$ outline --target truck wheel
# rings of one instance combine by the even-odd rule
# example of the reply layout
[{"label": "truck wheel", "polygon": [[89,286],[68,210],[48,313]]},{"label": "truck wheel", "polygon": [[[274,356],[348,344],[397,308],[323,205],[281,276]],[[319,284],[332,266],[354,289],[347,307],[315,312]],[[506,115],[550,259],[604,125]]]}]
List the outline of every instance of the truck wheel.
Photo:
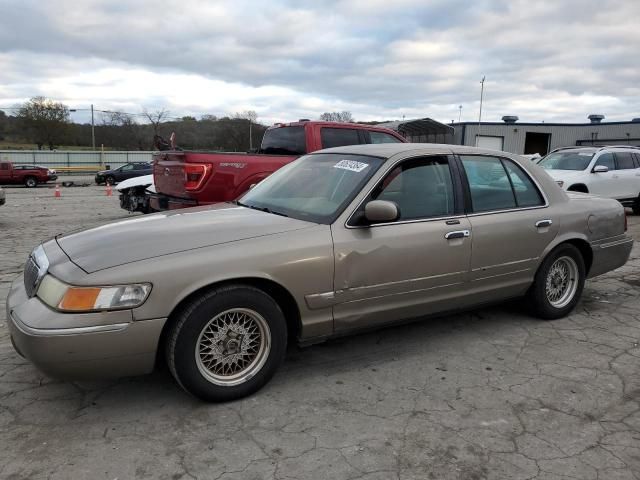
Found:
[{"label": "truck wheel", "polygon": [[29,176],[24,179],[24,183],[27,188],[33,188],[37,187],[37,181],[35,177]]},{"label": "truck wheel", "polygon": [[115,178],[112,176],[110,175],[105,178],[105,184],[108,185],[114,185],[115,183]]},{"label": "truck wheel", "polygon": [[562,244],[549,253],[541,265],[535,276],[534,282],[528,293],[528,298],[531,310],[542,319],[549,320],[557,319],[565,316],[574,308],[580,297],[584,286],[585,278],[585,269],[583,257],[578,249],[570,244]]},{"label": "truck wheel", "polygon": [[254,393],[269,381],[283,361],[287,343],[287,330],[284,314],[274,299],[261,290],[249,286],[233,285],[214,289],[191,301],[181,310],[167,337],[166,350],[167,363],[174,377],[183,389],[202,400],[215,402],[230,401]]}]

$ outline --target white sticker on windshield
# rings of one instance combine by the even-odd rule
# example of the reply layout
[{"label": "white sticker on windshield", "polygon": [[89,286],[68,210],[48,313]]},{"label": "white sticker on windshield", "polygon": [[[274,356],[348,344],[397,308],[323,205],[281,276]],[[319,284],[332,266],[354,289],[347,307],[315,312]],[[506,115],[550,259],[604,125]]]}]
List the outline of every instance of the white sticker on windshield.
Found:
[{"label": "white sticker on windshield", "polygon": [[583,153],[578,153],[579,156],[589,156],[589,157],[593,155],[592,153],[587,153],[581,152]]},{"label": "white sticker on windshield", "polygon": [[361,172],[370,165],[368,164],[352,160],[342,160],[337,163],[334,167],[335,168],[343,169],[356,172]]}]

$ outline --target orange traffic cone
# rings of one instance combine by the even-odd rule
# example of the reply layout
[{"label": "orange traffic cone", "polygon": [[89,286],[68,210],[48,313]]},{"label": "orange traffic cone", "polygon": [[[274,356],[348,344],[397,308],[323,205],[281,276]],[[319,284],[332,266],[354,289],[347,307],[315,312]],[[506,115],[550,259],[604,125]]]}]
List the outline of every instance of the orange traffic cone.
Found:
[{"label": "orange traffic cone", "polygon": [[56,198],[60,198],[61,196],[61,191],[59,185],[60,184],[56,184],[54,193],[54,197]]},{"label": "orange traffic cone", "polygon": [[112,187],[109,183],[106,188],[106,196],[112,196],[113,192],[112,191]]}]

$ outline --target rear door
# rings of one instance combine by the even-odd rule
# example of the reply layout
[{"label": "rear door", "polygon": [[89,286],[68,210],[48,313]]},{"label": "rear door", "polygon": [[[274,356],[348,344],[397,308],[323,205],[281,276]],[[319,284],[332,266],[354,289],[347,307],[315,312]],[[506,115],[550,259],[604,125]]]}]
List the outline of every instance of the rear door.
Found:
[{"label": "rear door", "polygon": [[473,235],[469,292],[477,296],[473,302],[495,300],[496,296],[507,297],[521,294],[532,280],[541,254],[557,233],[559,226],[540,189],[529,175],[511,159],[496,156],[480,155],[459,155],[468,186],[467,209]]},{"label": "rear door", "polygon": [[[345,225],[337,222],[332,225],[335,255],[335,294],[334,318],[336,331],[344,331],[455,308],[460,305],[459,298],[464,295],[464,284],[467,278],[471,253],[471,226],[462,211],[461,186],[452,155],[427,155],[403,160],[394,165],[353,213]],[[362,214],[366,202],[376,199],[392,201],[398,205],[401,216],[397,221],[382,224],[362,225],[353,220]]]}]

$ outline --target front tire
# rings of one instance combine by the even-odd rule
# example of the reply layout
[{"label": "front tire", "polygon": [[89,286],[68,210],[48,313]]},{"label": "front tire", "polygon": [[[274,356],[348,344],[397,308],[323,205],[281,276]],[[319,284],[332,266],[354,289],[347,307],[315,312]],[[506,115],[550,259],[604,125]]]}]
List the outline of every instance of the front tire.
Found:
[{"label": "front tire", "polygon": [[117,182],[115,182],[115,178],[112,176],[107,176],[105,180],[105,184],[108,185],[113,185]]},{"label": "front tire", "polygon": [[640,215],[640,195],[639,195],[632,206],[632,210],[635,215]]},{"label": "front tire", "polygon": [[586,276],[584,260],[579,250],[571,244],[562,244],[553,250],[545,259],[536,274],[534,282],[528,293],[528,297],[531,310],[539,317],[546,320],[551,320],[563,317],[572,311],[579,299],[583,290]]},{"label": "front tire", "polygon": [[238,399],[256,392],[270,380],[284,359],[287,342],[287,330],[285,317],[275,300],[264,292],[253,287],[241,285],[232,285],[214,289],[190,301],[180,312],[167,337],[166,350],[167,364],[177,382],[188,392],[205,401],[220,402]]}]

